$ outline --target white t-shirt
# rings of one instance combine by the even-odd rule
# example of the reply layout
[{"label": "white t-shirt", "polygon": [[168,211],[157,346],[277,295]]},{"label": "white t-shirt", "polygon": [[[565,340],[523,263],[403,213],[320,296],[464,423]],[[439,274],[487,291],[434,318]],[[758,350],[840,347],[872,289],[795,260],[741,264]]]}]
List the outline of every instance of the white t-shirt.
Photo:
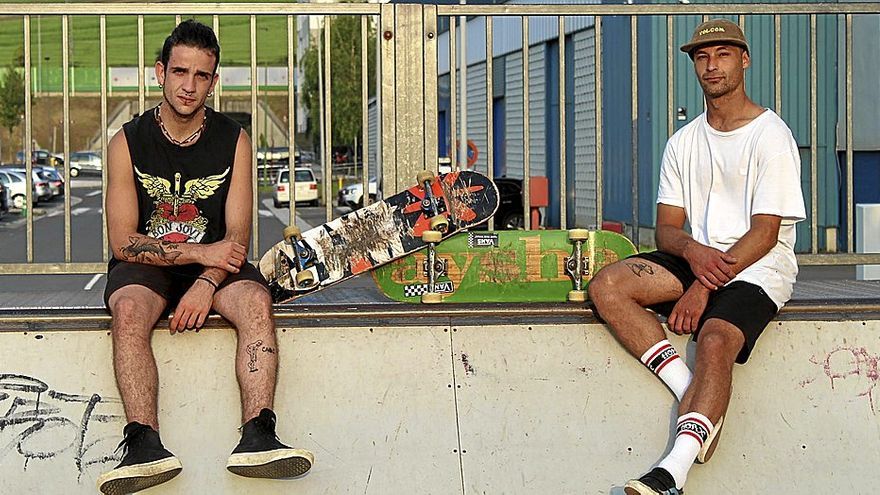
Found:
[{"label": "white t-shirt", "polygon": [[768,214],[782,217],[777,243],[770,252],[738,274],[735,279],[759,285],[780,309],[790,298],[798,269],[794,252],[796,223],[805,219],[805,207],[801,188],[800,161],[797,146],[789,128],[777,114],[768,109],[746,125],[730,132],[717,131],[708,124],[705,112],[675,133],[667,143],[662,160],[657,203],[684,208],[691,227],[691,235],[699,243],[727,252],[750,228],[751,215]]}]

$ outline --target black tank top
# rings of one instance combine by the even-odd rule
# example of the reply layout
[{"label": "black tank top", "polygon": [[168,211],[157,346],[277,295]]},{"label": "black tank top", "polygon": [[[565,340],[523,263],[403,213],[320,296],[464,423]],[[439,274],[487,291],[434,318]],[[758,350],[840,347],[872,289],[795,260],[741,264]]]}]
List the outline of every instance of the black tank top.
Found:
[{"label": "black tank top", "polygon": [[139,213],[138,233],[173,242],[212,243],[223,239],[226,233],[225,204],[232,176],[232,167],[241,126],[231,119],[206,107],[205,130],[193,145],[183,147],[171,143],[163,134],[155,117],[155,109],[150,109],[123,126],[133,166]]}]

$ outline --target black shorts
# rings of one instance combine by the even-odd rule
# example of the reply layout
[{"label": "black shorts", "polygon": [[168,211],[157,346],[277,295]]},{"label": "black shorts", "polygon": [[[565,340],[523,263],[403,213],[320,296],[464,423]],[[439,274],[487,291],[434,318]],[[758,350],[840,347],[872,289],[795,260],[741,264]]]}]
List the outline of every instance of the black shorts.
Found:
[{"label": "black shorts", "polygon": [[[104,293],[104,302],[109,311],[109,299],[113,292],[127,285],[140,285],[145,286],[165,299],[168,303],[165,312],[165,316],[174,308],[182,297],[204,271],[204,266],[196,264],[162,267],[151,265],[121,261],[113,259],[108,266],[107,281]],[[218,291],[232,283],[243,280],[250,280],[260,284],[268,289],[268,284],[258,269],[249,263],[244,263],[239,272],[230,274],[219,286]]]},{"label": "black shorts", "polygon": [[[778,312],[778,308],[761,287],[751,283],[742,281],[734,281],[711,293],[705,310],[699,322],[697,331],[693,333],[694,340],[698,340],[699,330],[708,318],[717,318],[728,322],[740,329],[745,339],[744,345],[736,359],[737,363],[744,364],[747,360],[758,339],[768,324]],[[640,253],[633,256],[651,261],[664,268],[677,277],[686,291],[697,280],[687,261],[680,257],[666,253],[656,251],[647,253]],[[651,310],[668,317],[675,305],[675,301],[650,306]]]}]

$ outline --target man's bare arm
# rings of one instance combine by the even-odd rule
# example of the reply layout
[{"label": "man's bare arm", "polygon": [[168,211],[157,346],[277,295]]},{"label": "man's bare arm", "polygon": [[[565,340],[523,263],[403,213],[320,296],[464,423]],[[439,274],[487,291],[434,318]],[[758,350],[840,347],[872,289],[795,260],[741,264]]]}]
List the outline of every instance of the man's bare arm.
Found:
[{"label": "man's bare arm", "polygon": [[657,219],[656,240],[658,248],[662,251],[679,256],[687,260],[697,279],[708,289],[714,290],[728,282],[735,276],[735,272],[731,269],[731,265],[737,261],[733,255],[699,243],[682,229],[686,220],[686,214],[683,208],[667,205],[660,203],[657,209]]},{"label": "man's bare arm", "polygon": [[108,147],[108,185],[105,209],[107,216],[109,239],[114,257],[119,260],[159,266],[180,265],[195,263],[226,269],[230,266],[230,260],[235,260],[242,248],[231,242],[217,243],[210,245],[183,243],[174,243],[156,239],[137,232],[138,218],[138,205],[134,174],[124,131],[120,130],[111,140]]}]

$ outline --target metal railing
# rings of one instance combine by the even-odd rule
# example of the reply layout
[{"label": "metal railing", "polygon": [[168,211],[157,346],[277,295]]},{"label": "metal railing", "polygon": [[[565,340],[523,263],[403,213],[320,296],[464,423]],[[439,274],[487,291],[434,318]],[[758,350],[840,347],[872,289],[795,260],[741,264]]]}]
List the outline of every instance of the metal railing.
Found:
[{"label": "metal railing", "polygon": [[[491,117],[493,101],[493,17],[517,17],[521,19],[523,146],[522,171],[525,227],[530,228],[530,120],[529,69],[530,17],[558,17],[559,122],[560,225],[566,229],[566,66],[566,17],[592,16],[595,54],[594,83],[595,101],[595,226],[601,226],[603,211],[603,67],[615,61],[603,60],[603,16],[631,16],[630,30],[633,81],[638,79],[638,17],[665,16],[667,28],[667,133],[672,134],[675,114],[672,95],[674,90],[673,29],[678,15],[737,15],[742,26],[750,15],[772,15],[775,29],[775,111],[781,111],[781,18],[791,15],[810,16],[810,253],[798,255],[801,264],[843,264],[880,263],[880,254],[855,254],[853,248],[853,53],[852,22],[855,14],[880,14],[880,3],[857,3],[648,5],[476,5],[252,3],[199,4],[195,3],[132,4],[74,3],[0,4],[0,15],[21,17],[23,23],[25,98],[23,125],[25,156],[31,156],[33,137],[31,77],[31,21],[34,16],[60,16],[62,25],[63,129],[64,178],[70,178],[70,17],[88,15],[99,15],[100,79],[100,129],[108,129],[107,56],[107,16],[136,15],[139,77],[137,96],[139,114],[146,109],[144,16],[176,14],[177,23],[183,16],[209,15],[219,36],[221,15],[249,15],[252,116],[257,113],[257,16],[286,16],[288,87],[288,131],[291,139],[296,133],[294,71],[298,68],[293,46],[297,16],[318,16],[324,24],[314,42],[319,46],[320,144],[324,178],[331,177],[332,128],[331,16],[361,16],[362,160],[362,184],[367,192],[369,175],[368,94],[367,35],[371,21],[377,28],[377,89],[379,101],[378,159],[386,195],[411,183],[418,170],[438,167],[438,19],[475,16],[484,18],[486,37],[486,101],[467,100],[467,89],[456,92],[456,76],[461,77],[461,88],[467,88],[466,63],[458,66],[456,48],[463,24],[450,23],[448,48],[451,85],[451,134],[467,144],[467,108],[484,104]],[[817,122],[817,15],[843,15],[845,31],[845,113],[846,253],[819,253],[818,233]],[[77,274],[103,272],[110,254],[107,244],[106,211],[102,212],[103,258],[101,262],[73,262],[71,250],[71,200],[69,186],[64,201],[64,260],[57,262],[34,262],[34,210],[27,208],[25,262],[0,264],[0,274]],[[632,84],[632,120],[633,236],[638,243],[639,230],[638,143],[638,84]],[[252,256],[260,256],[258,185],[254,179]],[[491,175],[493,168],[493,126],[489,123],[486,168]],[[330,180],[324,180],[325,218],[333,218]],[[32,164],[26,160],[27,205],[32,204]],[[217,85],[212,105],[218,109],[224,96],[222,85]],[[291,197],[288,221],[293,224],[297,215],[295,197]],[[257,140],[253,138],[252,163],[257,178]],[[107,133],[102,131],[101,152],[106,157]],[[101,181],[101,193],[106,196],[106,174]],[[260,122],[254,121],[252,135],[258,135]]]}]

